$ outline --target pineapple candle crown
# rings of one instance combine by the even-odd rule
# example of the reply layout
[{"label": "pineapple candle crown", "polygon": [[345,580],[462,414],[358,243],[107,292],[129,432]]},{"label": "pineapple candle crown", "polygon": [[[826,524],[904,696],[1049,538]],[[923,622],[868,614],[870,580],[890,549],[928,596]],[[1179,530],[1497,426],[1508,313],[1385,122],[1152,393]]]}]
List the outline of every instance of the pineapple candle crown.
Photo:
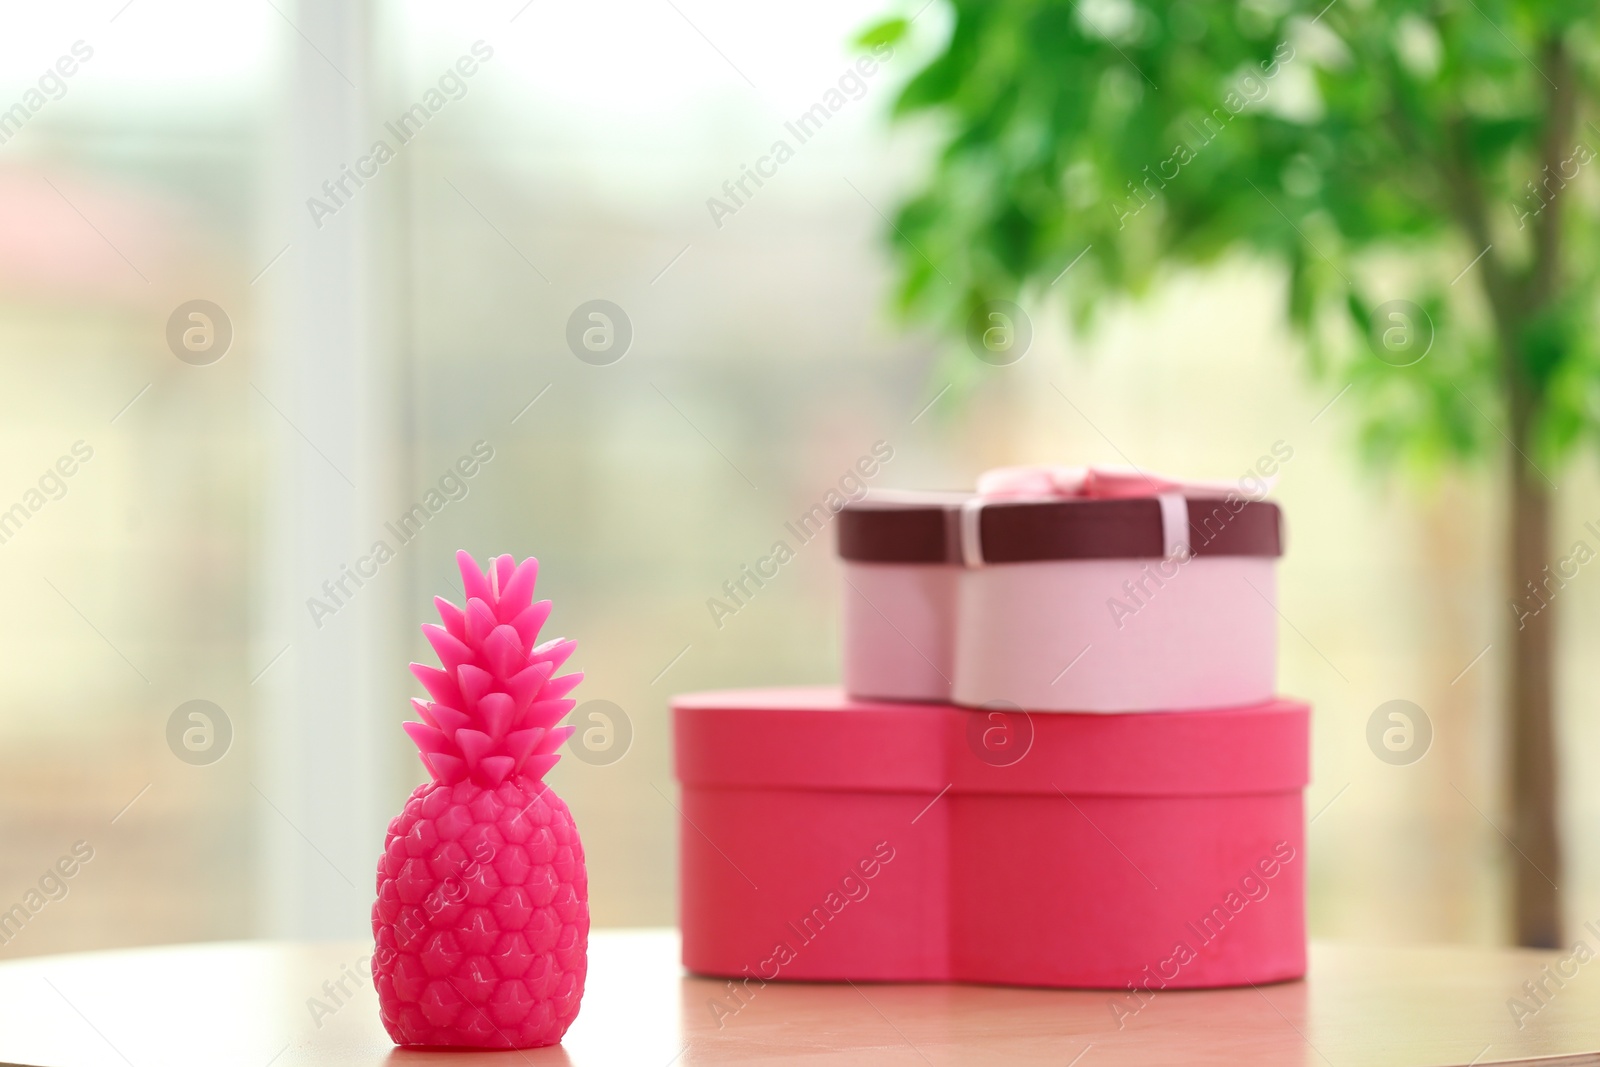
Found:
[{"label": "pineapple candle crown", "polygon": [[456,555],[467,599],[464,610],[437,596],[434,601],[444,625],[424,624],[421,629],[439,657],[441,668],[412,663],[411,670],[433,699],[411,701],[423,721],[403,723],[433,779],[446,785],[468,780],[491,788],[516,775],[539,779],[558,761],[557,750],[575,728],[556,725],[576,703],[566,696],[583,678],[581,672],[552,677],[575,649],[575,641],[557,639],[535,644],[552,603],[532,600],[539,563],[531,557],[517,565],[509,554],[493,558],[483,571],[469,553],[460,550]]}]

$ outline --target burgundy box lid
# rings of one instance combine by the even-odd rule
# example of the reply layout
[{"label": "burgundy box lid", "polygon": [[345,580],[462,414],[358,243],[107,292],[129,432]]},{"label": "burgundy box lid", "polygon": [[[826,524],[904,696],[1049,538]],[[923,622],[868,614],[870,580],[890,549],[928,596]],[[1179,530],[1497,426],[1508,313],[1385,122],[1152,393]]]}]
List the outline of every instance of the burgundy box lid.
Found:
[{"label": "burgundy box lid", "polygon": [[[850,700],[836,687],[797,687],[697,693],[673,698],[677,778],[687,787],[936,793],[948,787],[960,793],[1158,796],[1237,795],[1300,791],[1309,780],[1309,706],[1290,700],[1219,710],[1114,714],[1011,712],[997,721],[985,710],[939,705]],[[995,727],[1012,731],[1024,754],[1010,762],[984,750],[983,731]]]},{"label": "burgundy box lid", "polygon": [[837,549],[842,559],[866,562],[924,563],[953,563],[961,561],[959,521],[962,504],[976,496],[966,492],[926,492],[887,490],[875,490],[845,505],[837,519]]},{"label": "burgundy box lid", "polygon": [[[1073,559],[1160,558],[1167,554],[1161,502],[1155,497],[1111,499],[1071,499],[985,502],[978,518],[978,539],[984,563],[999,563]],[[897,563],[962,563],[960,532],[962,507],[974,494],[874,492],[847,504],[838,515],[838,552],[842,559],[860,562]],[[1190,548],[1195,556],[1282,556],[1281,509],[1273,502],[1218,497],[1186,499]]]}]

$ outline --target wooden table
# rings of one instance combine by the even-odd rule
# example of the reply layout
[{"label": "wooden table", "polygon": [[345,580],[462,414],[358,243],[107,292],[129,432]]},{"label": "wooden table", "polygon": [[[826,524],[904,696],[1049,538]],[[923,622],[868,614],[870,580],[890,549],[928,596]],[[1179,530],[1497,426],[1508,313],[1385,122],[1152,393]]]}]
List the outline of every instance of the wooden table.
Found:
[{"label": "wooden table", "polygon": [[[349,996],[330,997],[323,986],[361,968],[369,947],[356,943],[289,945],[260,942],[206,944],[28,959],[0,964],[0,1062],[38,1067],[296,1067],[338,1064],[401,1067],[533,1065],[668,1067],[708,1064],[1042,1064],[1096,1067],[1112,1064],[1414,1065],[1536,1063],[1566,1066],[1600,1062],[1600,960],[1581,966],[1537,1013],[1514,1022],[1506,1002],[1560,958],[1557,954],[1460,948],[1368,948],[1316,945],[1310,980],[1255,989],[1159,994],[1117,1026],[1114,994],[956,986],[769,984],[738,1008],[722,982],[682,976],[674,931],[601,931],[592,940],[590,980],[582,1011],[562,1048],[523,1052],[457,1054],[395,1050],[379,1025],[371,984],[344,978]],[[324,1009],[314,1013],[307,1000],[321,997]]]}]

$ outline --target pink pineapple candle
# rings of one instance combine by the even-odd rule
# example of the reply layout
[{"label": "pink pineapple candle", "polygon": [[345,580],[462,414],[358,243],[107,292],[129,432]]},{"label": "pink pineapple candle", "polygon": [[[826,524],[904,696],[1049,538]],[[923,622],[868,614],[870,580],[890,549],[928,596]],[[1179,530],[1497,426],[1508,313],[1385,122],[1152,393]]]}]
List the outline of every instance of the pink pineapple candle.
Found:
[{"label": "pink pineapple candle", "polygon": [[551,602],[533,602],[538,560],[493,559],[485,573],[465,551],[456,554],[467,596],[465,610],[436,597],[442,624],[421,627],[443,666],[410,665],[432,700],[412,700],[422,721],[404,723],[430,775],[388,827],[372,915],[376,947],[372,967],[385,1029],[399,1045],[528,1048],[558,1044],[578,1013],[586,975],[589,920],[583,849],[568,806],[542,781],[574,727],[556,725],[575,704],[566,696],[583,677],[578,673],[552,677],[576,647],[569,639],[536,643]]}]

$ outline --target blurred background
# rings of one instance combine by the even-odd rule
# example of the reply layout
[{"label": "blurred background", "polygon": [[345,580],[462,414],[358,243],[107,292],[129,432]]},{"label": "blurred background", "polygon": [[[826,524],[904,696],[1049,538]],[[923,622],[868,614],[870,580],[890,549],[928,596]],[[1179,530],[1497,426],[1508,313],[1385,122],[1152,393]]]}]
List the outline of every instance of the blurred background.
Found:
[{"label": "blurred background", "polygon": [[[888,126],[886,107],[946,18],[938,6],[844,107],[729,213],[709,209],[860,56],[846,43],[878,12],[835,0],[791,10],[702,0],[364,5],[115,0],[12,10],[0,51],[0,119],[0,507],[25,510],[0,532],[0,911],[22,900],[78,841],[94,851],[66,891],[0,947],[0,958],[88,948],[257,936],[361,936],[383,827],[423,772],[401,729],[432,595],[459,596],[453,552],[537,554],[554,611],[548,631],[579,640],[580,696],[620,707],[632,741],[612,763],[564,759],[551,776],[585,835],[597,925],[668,925],[676,919],[675,829],[667,699],[685,689],[831,681],[838,675],[838,577],[828,544],[813,542],[740,612],[716,625],[705,603],[880,440],[894,448],[878,486],[964,488],[986,467],[1011,462],[1124,463],[1191,477],[1238,479],[1279,441],[1293,449],[1277,487],[1290,532],[1281,574],[1281,688],[1316,705],[1309,853],[1311,934],[1319,938],[1497,943],[1508,937],[1506,816],[1496,702],[1504,684],[1497,475],[1449,476],[1424,491],[1362,470],[1350,445],[1355,413],[1308,379],[1281,312],[1283,277],[1243,258],[1165,286],[1144,304],[1107,308],[1091,336],[1073,338],[1058,308],[1033,306],[1034,344],[1018,364],[951,373],[951,343],[895,324],[885,216],[929,161],[926,131]],[[1566,910],[1579,922],[1600,912],[1600,787],[1575,754],[1594,749],[1599,685],[1582,650],[1600,640],[1600,587],[1585,575],[1560,596]],[[1370,713],[1393,698],[1421,705],[1435,731],[1428,756],[1407,767],[1380,762],[1364,740]],[[576,310],[597,298],[620,307],[632,333],[623,359],[601,365],[577,359],[566,337]],[[1587,460],[1563,476],[1555,540],[1568,544],[1600,507]],[[476,447],[480,462],[418,531],[390,531]],[[394,554],[337,599],[324,590],[383,540]],[[199,755],[180,738],[199,723],[215,733]],[[427,120],[389,127],[420,102]],[[66,56],[75,72],[39,86]],[[204,724],[178,708],[207,700]]]}]

